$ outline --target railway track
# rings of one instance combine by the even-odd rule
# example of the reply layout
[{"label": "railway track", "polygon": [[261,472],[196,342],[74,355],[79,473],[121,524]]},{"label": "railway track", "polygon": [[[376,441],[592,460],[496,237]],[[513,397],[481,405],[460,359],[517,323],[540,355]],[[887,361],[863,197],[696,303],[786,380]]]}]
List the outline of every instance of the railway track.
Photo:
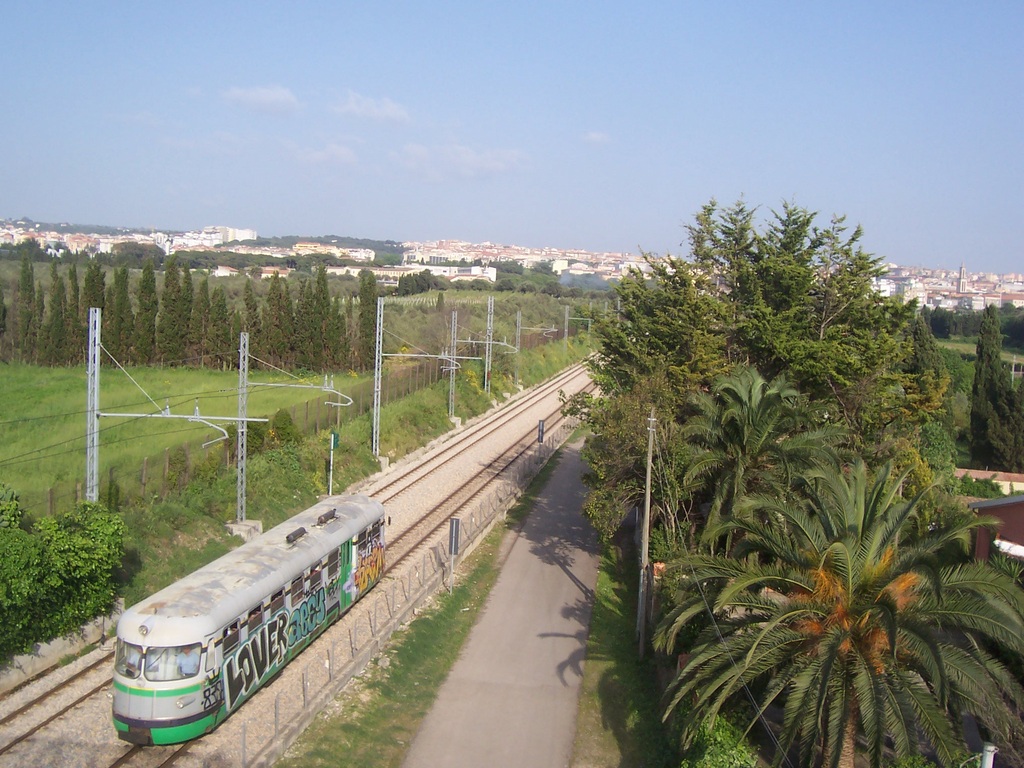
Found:
[{"label": "railway track", "polygon": [[[469,428],[457,434],[424,460],[417,462],[403,473],[385,476],[385,484],[375,486],[371,493],[373,497],[386,505],[408,491],[442,465],[451,462],[475,448],[484,440],[506,428],[508,424],[546,398],[557,392],[583,372],[583,365],[576,365],[508,404],[475,428]],[[527,439],[536,432],[530,430],[521,439]]]},{"label": "railway track", "polygon": [[[243,721],[256,702],[250,702],[217,731],[201,740],[171,747],[140,747],[119,742],[110,723],[110,665],[113,654],[106,651],[55,687],[25,701],[0,718],[0,766],[99,766],[143,768],[180,764],[217,764],[221,761],[190,754],[194,745],[214,740],[235,721]],[[504,438],[508,447],[473,469],[462,483],[447,483],[445,492],[423,505],[417,521],[394,533],[389,543],[386,576],[413,555],[436,542],[451,516],[476,498],[533,450],[536,442],[536,426],[521,430],[514,441],[506,438],[510,425],[582,374],[582,366],[577,366],[517,398],[475,426],[467,427],[405,470],[395,468],[367,493],[387,504],[422,493],[421,487],[435,477],[444,465],[469,460],[485,441]],[[559,407],[542,411],[548,430],[556,430],[562,418]],[[10,698],[0,699],[0,711]],[[287,667],[280,677],[290,674]]]}]

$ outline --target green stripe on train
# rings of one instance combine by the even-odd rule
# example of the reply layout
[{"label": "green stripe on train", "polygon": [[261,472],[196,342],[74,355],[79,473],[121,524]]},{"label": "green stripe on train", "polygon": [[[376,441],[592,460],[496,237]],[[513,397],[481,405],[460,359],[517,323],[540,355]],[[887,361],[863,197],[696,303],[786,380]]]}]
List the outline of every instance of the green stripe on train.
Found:
[{"label": "green stripe on train", "polygon": [[[193,739],[198,737],[213,729],[220,721],[224,719],[223,708],[219,708],[212,714],[199,720],[184,725],[164,727],[151,727],[150,732],[153,745],[161,745],[174,744]],[[114,725],[116,730],[126,732],[130,730],[128,725],[114,718]]]}]

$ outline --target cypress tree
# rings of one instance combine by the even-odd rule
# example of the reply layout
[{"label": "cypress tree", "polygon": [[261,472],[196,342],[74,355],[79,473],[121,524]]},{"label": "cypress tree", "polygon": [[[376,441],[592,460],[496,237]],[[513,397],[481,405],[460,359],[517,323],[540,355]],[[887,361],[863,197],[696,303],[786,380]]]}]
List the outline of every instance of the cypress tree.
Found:
[{"label": "cypress tree", "polygon": [[104,345],[112,356],[121,363],[126,362],[132,348],[135,323],[135,315],[132,308],[129,290],[129,272],[127,267],[119,267],[114,274],[114,283],[111,289],[111,299],[108,303],[109,311],[104,314],[105,322],[109,317],[109,324],[105,323]]},{"label": "cypress tree", "polygon": [[361,270],[359,278],[358,335],[357,344],[358,363],[363,371],[373,366],[374,362],[376,341],[376,319],[378,292],[376,277],[370,270]]},{"label": "cypress tree", "polygon": [[133,342],[134,362],[141,365],[148,365],[154,361],[156,353],[156,328],[158,309],[159,309],[154,268],[152,260],[147,258],[138,287],[137,299],[138,311],[135,317],[135,326],[133,336]]},{"label": "cypress tree", "polygon": [[194,286],[189,262],[185,261],[181,266],[182,277],[181,282],[181,292],[177,322],[180,332],[183,359],[191,357],[190,344],[191,318],[194,300]]},{"label": "cypress tree", "polygon": [[0,281],[0,359],[3,359],[3,342],[7,326],[7,307],[5,301],[2,281]]},{"label": "cypress tree", "polygon": [[230,367],[231,356],[230,352],[231,344],[231,319],[228,312],[225,291],[219,286],[213,289],[211,296],[208,331],[208,352],[217,356],[222,369]]},{"label": "cypress tree", "polygon": [[259,303],[255,293],[253,278],[248,278],[245,283],[243,295],[243,307],[242,328],[249,333],[249,345],[250,353],[256,355],[262,355],[264,351],[261,316]]},{"label": "cypress tree", "polygon": [[82,307],[87,316],[89,308],[97,308],[104,309],[105,299],[105,273],[99,264],[94,261],[88,265],[85,272],[81,298]]},{"label": "cypress tree", "polygon": [[207,335],[209,325],[211,304],[210,299],[208,277],[204,277],[195,294],[192,305],[192,309],[189,326],[189,356],[198,358],[200,367],[205,367],[206,363],[205,356],[209,350]]},{"label": "cypress tree", "polygon": [[62,276],[58,274],[56,261],[51,262],[50,277],[51,282],[48,312],[43,330],[42,345],[40,352],[40,360],[45,364],[53,366],[65,364],[67,357],[67,308],[66,287]]},{"label": "cypress tree", "polygon": [[37,282],[36,287],[36,296],[33,304],[34,312],[33,324],[35,339],[35,352],[33,362],[40,362],[40,349],[43,343],[42,335],[44,326],[45,293],[41,282]]},{"label": "cypress tree", "polygon": [[161,303],[161,309],[157,326],[158,358],[167,363],[179,364],[184,356],[184,337],[187,332],[187,325],[182,325],[182,293],[178,265],[176,256],[170,256],[165,265],[164,285]]},{"label": "cypress tree", "polygon": [[314,369],[314,353],[313,348],[317,342],[314,321],[314,292],[308,281],[304,281],[300,285],[296,306],[295,338],[296,348],[296,364],[301,367],[309,369]]},{"label": "cypress tree", "polygon": [[34,359],[36,343],[34,269],[28,255],[24,254],[22,258],[19,280],[19,288],[17,297],[18,309],[18,342],[19,356],[22,362],[30,362]]},{"label": "cypress tree", "polygon": [[275,273],[270,279],[267,300],[268,317],[272,320],[266,324],[264,336],[265,352],[272,363],[281,366],[291,361],[291,343],[293,336],[293,323],[291,302],[287,283]]},{"label": "cypress tree", "polygon": [[1008,366],[1001,358],[1002,343],[998,312],[992,304],[984,310],[976,351],[975,374],[972,388],[970,434],[971,459],[983,468],[1003,469],[1014,437],[1009,432],[1011,425],[1007,419],[1012,409],[1012,393]]},{"label": "cypress tree", "polygon": [[84,357],[84,353],[86,337],[86,324],[87,318],[83,317],[80,304],[80,288],[76,265],[72,263],[69,267],[67,281],[68,288],[67,309],[67,330],[68,362],[81,361]]}]

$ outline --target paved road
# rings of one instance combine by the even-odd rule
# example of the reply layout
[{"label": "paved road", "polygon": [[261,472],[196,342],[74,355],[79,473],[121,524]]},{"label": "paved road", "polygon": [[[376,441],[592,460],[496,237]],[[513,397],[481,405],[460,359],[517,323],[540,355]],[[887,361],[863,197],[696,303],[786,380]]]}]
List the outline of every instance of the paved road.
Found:
[{"label": "paved road", "polygon": [[584,491],[580,478],[584,468],[579,456],[579,443],[565,446],[560,460],[511,550],[475,628],[414,740],[403,764],[405,768],[482,768],[569,766],[572,754],[580,686],[598,565],[598,539],[580,512]]}]

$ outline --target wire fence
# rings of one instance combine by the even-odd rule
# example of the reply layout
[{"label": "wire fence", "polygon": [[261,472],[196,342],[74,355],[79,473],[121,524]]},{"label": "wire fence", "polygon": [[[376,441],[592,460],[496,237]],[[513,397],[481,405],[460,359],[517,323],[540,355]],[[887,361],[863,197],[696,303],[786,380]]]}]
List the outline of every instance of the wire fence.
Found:
[{"label": "wire fence", "polygon": [[[234,744],[218,751],[217,759],[247,768],[273,765],[322,709],[385,648],[394,631],[409,621],[414,612],[448,584],[453,575],[447,534],[440,534],[440,539],[418,560],[376,586],[368,596],[354,606],[344,621],[348,633],[339,637],[334,633],[309,649],[292,665],[301,664],[297,674],[292,673],[277,686],[271,706],[273,716],[246,712],[258,702],[249,702],[238,714],[242,721],[234,730]],[[498,519],[503,518],[543,466],[574,431],[576,423],[565,420],[531,451],[501,473],[488,491],[477,501],[460,512],[460,543],[455,565],[475,548]]]}]

